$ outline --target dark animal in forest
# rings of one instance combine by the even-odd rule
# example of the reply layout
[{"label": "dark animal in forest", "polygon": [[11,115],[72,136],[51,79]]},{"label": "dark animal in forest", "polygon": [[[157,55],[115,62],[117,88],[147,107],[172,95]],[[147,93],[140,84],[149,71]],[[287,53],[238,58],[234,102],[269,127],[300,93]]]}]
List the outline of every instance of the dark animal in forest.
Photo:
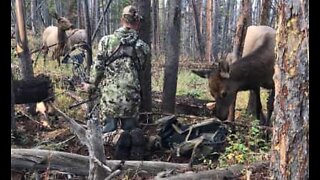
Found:
[{"label": "dark animal in forest", "polygon": [[[215,116],[222,120],[233,120],[234,116],[236,97],[238,91],[253,90],[257,97],[256,105],[257,119],[260,119],[260,125],[270,125],[270,120],[273,109],[274,93],[274,83],[273,78],[274,70],[275,54],[274,50],[275,44],[275,30],[266,26],[250,26],[247,31],[245,42],[245,46],[243,54],[243,57],[231,64],[226,61],[220,61],[218,67],[214,67],[210,70],[200,73],[196,71],[192,71],[196,74],[202,77],[207,77],[209,81],[209,87],[211,95],[215,98],[216,103],[215,108]],[[267,118],[264,117],[262,110],[260,95],[260,87],[271,89],[271,92],[268,99],[267,108]]]},{"label": "dark animal in forest", "polygon": [[44,61],[45,63],[49,50],[52,50],[52,57],[50,58],[57,60],[59,67],[60,65],[60,56],[63,56],[64,54],[67,50],[67,38],[66,31],[72,28],[74,26],[73,25],[68,19],[64,17],[60,17],[55,13],[53,16],[58,22],[57,26],[50,26],[45,29],[42,35],[42,39],[43,45],[42,50],[43,48]]}]

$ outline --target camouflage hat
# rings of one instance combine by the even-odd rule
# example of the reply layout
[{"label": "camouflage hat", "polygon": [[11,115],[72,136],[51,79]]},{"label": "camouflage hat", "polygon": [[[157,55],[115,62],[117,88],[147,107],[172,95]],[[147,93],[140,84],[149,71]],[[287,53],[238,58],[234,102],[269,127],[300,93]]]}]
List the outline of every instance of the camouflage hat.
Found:
[{"label": "camouflage hat", "polygon": [[142,19],[142,17],[138,14],[137,9],[135,6],[129,5],[130,6],[126,6],[123,10],[122,15],[122,17],[126,19],[129,23],[138,21]]}]

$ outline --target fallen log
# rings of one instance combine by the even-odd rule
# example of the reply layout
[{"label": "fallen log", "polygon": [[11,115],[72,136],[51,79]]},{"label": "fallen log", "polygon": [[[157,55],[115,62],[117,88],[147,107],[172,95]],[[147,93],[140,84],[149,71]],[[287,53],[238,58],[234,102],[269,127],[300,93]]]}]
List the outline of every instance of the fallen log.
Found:
[{"label": "fallen log", "polygon": [[242,175],[243,177],[245,171],[243,170],[247,170],[252,173],[266,169],[269,167],[269,162],[264,161],[260,161],[247,166],[242,164],[239,164],[228,167],[227,168],[210,170],[197,172],[189,172],[181,174],[175,175],[177,176],[165,177],[160,177],[158,176],[154,179],[159,180],[164,180],[162,179],[171,180],[196,180],[200,179],[205,180],[216,180],[235,179],[239,179]]},{"label": "fallen log", "polygon": [[33,78],[29,80],[13,80],[14,102],[16,104],[36,103],[41,101],[48,100],[52,97],[51,101],[52,99],[53,101],[53,90],[51,81],[49,77],[44,75],[40,75],[38,76]]},{"label": "fallen log", "polygon": [[[48,169],[53,170],[58,170],[63,172],[67,172],[78,175],[83,176],[87,176],[89,171],[89,157],[81,155],[58,151],[43,150],[35,149],[11,149],[11,170],[20,171],[28,170],[33,171],[35,170],[44,171]],[[123,170],[143,170],[155,175],[160,172],[169,169],[184,169],[188,168],[188,164],[181,164],[165,162],[151,161],[125,161],[123,166]],[[121,160],[108,160],[105,165],[113,169],[114,169],[120,164]]]}]

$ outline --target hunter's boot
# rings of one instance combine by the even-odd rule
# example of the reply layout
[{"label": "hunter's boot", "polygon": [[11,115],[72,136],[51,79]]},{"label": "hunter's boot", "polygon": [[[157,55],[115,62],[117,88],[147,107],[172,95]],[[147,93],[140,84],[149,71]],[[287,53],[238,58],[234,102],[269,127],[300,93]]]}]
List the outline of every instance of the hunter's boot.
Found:
[{"label": "hunter's boot", "polygon": [[142,160],[144,159],[146,144],[146,140],[143,133],[142,129],[138,128],[134,128],[130,133],[131,137],[131,147],[130,156],[130,160]]},{"label": "hunter's boot", "polygon": [[114,152],[115,159],[120,160],[129,160],[130,154],[130,152],[132,140],[130,133],[127,131],[123,131],[120,135],[120,136],[115,146],[115,154]]}]

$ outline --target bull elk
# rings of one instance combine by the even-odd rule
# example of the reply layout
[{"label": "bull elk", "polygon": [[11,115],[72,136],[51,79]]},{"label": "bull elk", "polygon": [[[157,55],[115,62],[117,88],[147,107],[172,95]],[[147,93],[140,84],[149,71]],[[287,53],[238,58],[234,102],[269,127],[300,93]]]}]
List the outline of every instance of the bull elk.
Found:
[{"label": "bull elk", "polygon": [[74,26],[73,25],[68,19],[64,17],[60,17],[55,13],[54,12],[53,16],[57,21],[58,22],[57,26],[50,26],[45,29],[42,35],[42,40],[43,44],[42,49],[43,47],[44,62],[46,62],[46,58],[50,49],[52,49],[52,56],[51,58],[56,60],[57,61],[59,66],[60,66],[60,56],[63,56],[65,51],[67,50],[67,38],[66,31],[72,28]]},{"label": "bull elk", "polygon": [[[273,111],[274,91],[274,83],[273,79],[275,55],[274,49],[275,45],[275,30],[266,26],[249,26],[247,32],[247,36],[245,40],[244,56],[230,65],[227,61],[219,62],[218,68],[215,67],[208,71],[204,71],[200,73],[196,71],[192,71],[199,76],[208,78],[210,93],[214,97],[216,102],[215,109],[215,116],[222,120],[234,120],[234,115],[236,98],[239,91],[253,90],[256,95],[257,105],[256,109],[257,117],[260,121],[260,125],[270,125],[270,119]],[[267,108],[267,118],[264,117],[262,110],[260,95],[260,87],[271,89],[271,92],[268,99]]]}]

